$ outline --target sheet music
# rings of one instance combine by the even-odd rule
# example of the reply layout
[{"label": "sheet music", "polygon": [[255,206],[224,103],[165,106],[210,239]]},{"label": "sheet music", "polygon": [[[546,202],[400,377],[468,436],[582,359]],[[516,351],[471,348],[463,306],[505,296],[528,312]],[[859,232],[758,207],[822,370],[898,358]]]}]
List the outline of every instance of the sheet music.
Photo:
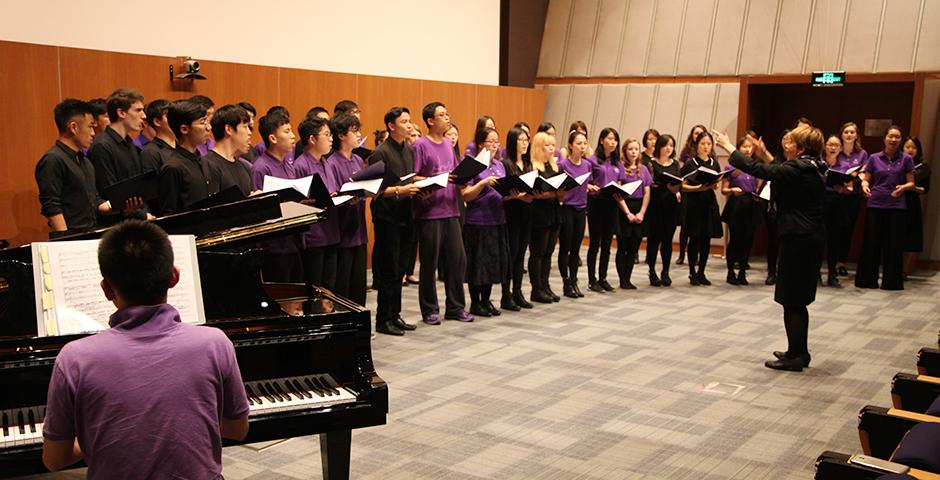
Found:
[{"label": "sheet music", "polygon": [[[50,336],[94,332],[109,328],[108,321],[115,308],[105,297],[100,285],[102,278],[98,264],[97,251],[99,240],[32,243],[32,253],[34,265],[34,283],[37,294],[37,319],[39,336]],[[174,264],[180,269],[180,281],[168,294],[168,303],[177,308],[183,322],[195,324],[205,323],[200,281],[194,239],[192,235],[171,235],[170,239],[174,253]]]},{"label": "sheet music", "polygon": [[305,196],[309,195],[311,185],[313,177],[311,176],[295,179],[286,179],[265,175],[264,178],[262,192],[269,192],[291,188],[296,190]]},{"label": "sheet music", "polygon": [[632,195],[644,182],[641,180],[637,180],[628,183],[622,186],[622,188],[628,195]]}]

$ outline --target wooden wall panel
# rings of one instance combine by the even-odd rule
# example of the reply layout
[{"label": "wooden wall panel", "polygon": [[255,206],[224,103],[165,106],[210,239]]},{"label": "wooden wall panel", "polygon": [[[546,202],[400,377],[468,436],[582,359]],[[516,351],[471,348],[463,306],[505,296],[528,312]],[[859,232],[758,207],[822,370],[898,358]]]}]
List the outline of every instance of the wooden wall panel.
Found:
[{"label": "wooden wall panel", "polygon": [[565,76],[575,77],[588,75],[588,69],[595,44],[594,40],[596,32],[600,4],[599,0],[575,0],[568,28],[566,50],[564,56],[563,71]]},{"label": "wooden wall panel", "polygon": [[[593,120],[594,130],[597,134],[600,128],[611,126],[615,128],[619,131],[621,129],[622,121],[625,111],[625,105],[627,85],[600,85],[597,97],[597,107]],[[569,124],[559,128],[559,135],[566,138]],[[622,138],[628,135],[626,132],[619,132]]]},{"label": "wooden wall panel", "polygon": [[683,19],[682,13],[686,4],[686,0],[659,0],[654,3],[655,14],[653,18],[652,31],[649,50],[646,54],[646,75],[674,75],[678,50],[678,45]]},{"label": "wooden wall panel", "polygon": [[917,50],[914,67],[915,71],[935,71],[940,70],[940,48],[936,48],[940,43],[940,29],[935,27],[940,24],[940,2],[931,1],[925,3],[925,7],[920,18],[919,37],[917,41]]},{"label": "wooden wall panel", "polygon": [[566,124],[568,117],[568,107],[572,93],[573,85],[550,85],[545,87],[546,96],[544,112],[544,120],[552,123],[556,125],[562,125]]},{"label": "wooden wall panel", "polygon": [[598,93],[601,87],[597,85],[575,85],[573,89],[567,115],[565,121],[560,124],[556,123],[556,130],[564,129],[573,122],[577,120],[581,120],[587,124],[591,132],[604,127],[597,127],[596,118]]},{"label": "wooden wall panel", "polygon": [[384,122],[384,115],[392,106],[404,106],[408,108],[413,122],[421,125],[421,110],[423,106],[420,89],[421,85],[419,80],[387,77],[365,76],[360,76],[358,80],[358,93],[356,100],[360,107],[364,134],[369,135],[366,146],[371,149],[374,144],[373,132],[378,129],[385,129]]},{"label": "wooden wall panel", "polygon": [[706,70],[706,62],[715,25],[714,26],[715,0],[700,0],[689,2],[686,11],[679,45],[676,75],[704,75]]},{"label": "wooden wall panel", "polygon": [[653,122],[651,126],[661,132],[677,132],[680,127],[680,118],[682,114],[687,92],[687,85],[681,84],[664,84],[657,86],[656,101],[654,108]]},{"label": "wooden wall panel", "polygon": [[744,24],[744,31],[741,50],[741,56],[737,74],[767,74],[772,49],[778,0],[750,0]]},{"label": "wooden wall panel", "polygon": [[652,2],[643,0],[631,0],[628,7],[627,18],[620,46],[620,57],[616,74],[620,76],[634,76],[645,75],[646,69],[646,64],[649,48],[650,35],[653,23],[654,7]]},{"label": "wooden wall panel", "polygon": [[[422,106],[433,101],[439,101],[443,103],[450,114],[452,123],[457,125],[460,135],[460,144],[462,149],[472,138],[476,120],[479,116],[475,108],[476,104],[476,86],[467,84],[461,84],[446,82],[421,81]],[[423,133],[427,133],[427,128],[423,121],[419,121]]]},{"label": "wooden wall panel", "polygon": [[847,20],[848,27],[845,32],[841,62],[841,69],[854,72],[870,72],[874,70],[876,48],[878,37],[875,33],[879,31],[879,20],[882,14],[882,1],[852,1]]},{"label": "wooden wall panel", "polygon": [[626,135],[640,137],[651,125],[652,114],[655,97],[655,85],[645,84],[632,84],[627,86],[623,118],[621,125],[621,134]]},{"label": "wooden wall panel", "polygon": [[175,63],[175,58],[140,55],[131,55],[79,49],[59,48],[60,61],[59,70],[61,76],[62,94],[64,98],[70,97],[88,99],[99,97],[106,98],[115,88],[132,87],[144,94],[145,102],[153,99],[162,98],[172,100],[182,98],[186,93],[173,90],[169,77],[169,65]]},{"label": "wooden wall panel", "polygon": [[[488,114],[493,117],[495,123],[502,142],[505,141],[506,133],[515,123],[525,120],[526,110],[526,99],[521,89],[513,87],[496,87],[479,85],[476,89],[476,102],[475,111]],[[468,131],[464,143],[469,142],[473,132]]]},{"label": "wooden wall panel", "polygon": [[39,215],[38,190],[34,178],[35,166],[42,154],[53,145],[56,134],[53,112],[54,106],[59,100],[59,84],[56,47],[0,42],[0,58],[4,59],[5,67],[0,70],[0,118],[6,119],[0,131],[0,169],[3,173],[0,177],[0,212],[0,239],[6,239],[15,245],[48,238],[44,219]]},{"label": "wooden wall panel", "polygon": [[722,75],[733,74],[737,72],[737,65],[743,32],[744,20],[747,4],[747,0],[720,0],[718,3],[708,60],[707,75]]},{"label": "wooden wall panel", "polygon": [[523,119],[531,126],[537,125],[546,119],[545,115],[547,95],[547,90],[538,88],[528,91],[525,97],[525,109]]},{"label": "wooden wall panel", "polygon": [[540,50],[539,59],[538,75],[561,76],[563,59],[567,41],[566,39],[573,0],[553,0],[549,2],[543,37],[543,42]]}]

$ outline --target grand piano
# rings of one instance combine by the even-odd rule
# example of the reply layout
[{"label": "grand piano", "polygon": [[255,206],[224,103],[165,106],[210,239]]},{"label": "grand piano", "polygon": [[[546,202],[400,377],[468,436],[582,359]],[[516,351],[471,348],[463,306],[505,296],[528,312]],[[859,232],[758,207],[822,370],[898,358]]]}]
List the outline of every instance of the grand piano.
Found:
[{"label": "grand piano", "polygon": [[[261,276],[262,251],[255,247],[260,240],[298,233],[323,217],[320,210],[291,202],[282,203],[276,195],[267,195],[154,220],[170,234],[195,234],[207,325],[224,331],[233,343],[249,400],[249,433],[243,441],[224,441],[227,446],[319,434],[324,479],[348,479],[352,429],[385,424],[388,410],[387,384],[376,374],[372,359],[370,312],[351,301],[312,285],[263,283]],[[55,358],[62,346],[85,335],[38,337],[30,252],[27,246],[0,251],[0,462],[0,479],[46,471],[41,463],[42,423],[48,386]],[[61,240],[98,238],[105,229],[65,238]]]}]

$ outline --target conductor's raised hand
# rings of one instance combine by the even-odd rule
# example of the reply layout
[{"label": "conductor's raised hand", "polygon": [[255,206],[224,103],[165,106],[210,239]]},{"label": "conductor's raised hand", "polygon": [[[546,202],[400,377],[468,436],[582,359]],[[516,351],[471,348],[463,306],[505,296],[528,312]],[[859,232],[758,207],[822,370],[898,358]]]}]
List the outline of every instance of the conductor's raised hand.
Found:
[{"label": "conductor's raised hand", "polygon": [[735,146],[731,141],[726,131],[724,132],[720,132],[716,130],[712,131],[715,141],[715,145],[719,147],[723,150],[730,154],[732,152],[735,150]]}]

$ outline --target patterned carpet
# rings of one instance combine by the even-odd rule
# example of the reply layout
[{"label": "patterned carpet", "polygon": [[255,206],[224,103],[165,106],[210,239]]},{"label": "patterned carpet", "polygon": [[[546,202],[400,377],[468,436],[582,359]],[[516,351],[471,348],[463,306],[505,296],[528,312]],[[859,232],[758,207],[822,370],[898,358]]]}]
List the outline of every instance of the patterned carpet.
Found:
[{"label": "patterned carpet", "polygon": [[[645,267],[638,267],[632,279],[641,289],[601,294],[586,291],[586,272],[581,268],[581,286],[588,296],[467,324],[449,321],[438,327],[419,324],[415,286],[405,288],[405,317],[420,327],[403,337],[377,336],[373,345],[377,371],[390,385],[390,412],[386,426],[353,431],[352,479],[641,479],[812,478],[814,458],[824,450],[859,452],[856,413],[865,404],[890,405],[890,380],[897,371],[915,372],[915,350],[936,343],[940,317],[940,282],[931,272],[912,277],[904,292],[820,288],[816,303],[810,306],[812,367],[802,373],[775,372],[762,366],[774,349],[786,349],[781,308],[772,302],[772,287],[763,286],[764,264],[756,260],[750,276],[754,285],[743,287],[724,284],[723,262],[713,256],[708,270],[714,287],[690,287],[683,266],[675,266],[672,288],[652,288],[645,280]],[[245,446],[224,449],[224,475],[228,480],[320,478],[320,461],[317,437],[298,438],[257,451]],[[83,471],[72,471],[41,478],[77,478]],[[553,288],[560,293],[562,284],[556,275]],[[374,309],[375,293],[369,292],[369,306]]]}]

